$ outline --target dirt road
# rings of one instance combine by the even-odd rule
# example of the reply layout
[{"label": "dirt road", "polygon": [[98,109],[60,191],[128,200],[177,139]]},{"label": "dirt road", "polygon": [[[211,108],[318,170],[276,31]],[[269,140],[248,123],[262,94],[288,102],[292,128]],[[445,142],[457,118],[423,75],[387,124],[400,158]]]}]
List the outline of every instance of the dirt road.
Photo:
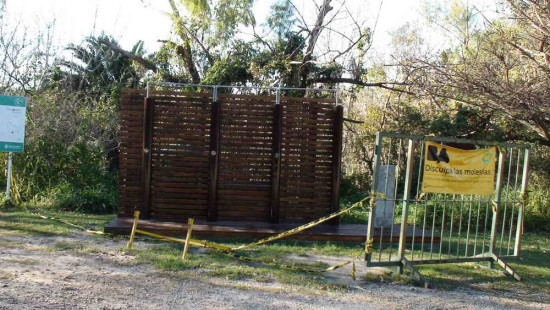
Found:
[{"label": "dirt road", "polygon": [[[550,304],[539,298],[534,301],[518,296],[493,295],[467,289],[451,291],[430,290],[404,285],[360,283],[346,291],[326,292],[327,291],[307,292],[298,287],[275,283],[263,283],[252,281],[233,281],[217,278],[207,278],[194,271],[163,272],[148,264],[137,264],[134,257],[120,251],[125,242],[90,236],[78,233],[72,237],[48,237],[0,236],[0,309],[405,309],[550,309]],[[69,249],[63,250],[63,244],[78,244],[93,245],[96,250],[89,253],[79,253]]]}]

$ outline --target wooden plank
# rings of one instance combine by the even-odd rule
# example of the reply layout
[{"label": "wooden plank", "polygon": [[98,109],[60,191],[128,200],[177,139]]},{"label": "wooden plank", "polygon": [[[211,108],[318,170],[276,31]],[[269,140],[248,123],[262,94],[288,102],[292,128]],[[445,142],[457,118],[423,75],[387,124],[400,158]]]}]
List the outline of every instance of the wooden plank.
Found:
[{"label": "wooden plank", "polygon": [[[144,92],[140,91],[135,95],[130,95],[123,90],[121,94],[120,106],[121,108],[118,114],[121,124],[121,128],[118,133],[120,158],[118,178],[119,184],[119,214],[123,214],[126,212],[131,213],[142,204],[141,190],[142,188],[142,177],[141,170],[143,139],[143,130]],[[128,130],[137,133],[138,137],[126,136]],[[137,166],[132,169],[125,169],[124,166],[129,164]],[[134,141],[134,143],[125,143],[128,141]]]},{"label": "wooden plank", "polygon": [[[268,237],[281,232],[287,231],[299,225],[298,223],[292,222],[278,224],[262,223],[256,217],[249,220],[219,221],[215,223],[208,222],[200,219],[195,221],[193,229],[193,235],[197,237],[223,237],[256,239]],[[366,224],[343,224],[338,227],[322,224],[315,227],[291,236],[287,239],[299,240],[318,241],[330,241],[365,242],[365,236]],[[186,230],[186,225],[182,224],[188,216],[177,213],[173,213],[159,216],[172,222],[156,220],[146,220],[140,221],[140,229],[169,236],[180,236],[185,234]],[[104,227],[106,232],[117,234],[128,234],[131,228],[132,218],[119,217]],[[408,243],[413,240],[412,231],[412,227],[408,227],[407,232]],[[397,242],[396,238],[389,240],[389,233],[384,232],[384,242]],[[373,236],[375,242],[379,242],[380,236],[379,231]],[[413,238],[415,243],[422,242],[421,236],[417,236]],[[399,228],[397,225],[394,229],[397,235]],[[201,212],[193,212],[200,217]],[[131,212],[127,212],[129,217]],[[439,242],[439,240],[434,240],[434,242]],[[430,236],[424,239],[430,239]]]}]

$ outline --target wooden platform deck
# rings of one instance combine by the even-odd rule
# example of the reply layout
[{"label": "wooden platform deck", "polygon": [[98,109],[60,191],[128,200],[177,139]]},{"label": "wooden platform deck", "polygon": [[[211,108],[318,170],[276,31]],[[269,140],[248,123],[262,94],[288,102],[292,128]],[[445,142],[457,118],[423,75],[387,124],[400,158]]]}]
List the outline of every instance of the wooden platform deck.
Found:
[{"label": "wooden platform deck", "polygon": [[[199,221],[195,221],[193,228],[193,237],[214,237],[231,238],[254,239],[265,238],[297,227],[303,224],[289,223],[285,223],[275,224],[263,222],[229,221],[219,221],[215,222]],[[325,224],[321,224],[317,226],[288,237],[285,239],[316,241],[333,241],[364,242],[366,238],[367,224],[341,224],[336,226]],[[155,220],[140,220],[137,228],[144,230],[168,236],[185,236],[187,229],[187,225],[178,223]],[[114,220],[105,227],[105,232],[122,235],[130,233],[133,221],[132,218],[119,217]],[[383,229],[375,228],[374,241],[379,243],[381,234],[384,242],[390,242],[390,238],[392,234],[390,226]],[[400,231],[400,227],[397,223],[393,228],[393,238],[391,238],[391,242],[398,242]],[[417,229],[415,235],[415,243],[422,243],[422,233],[421,229]],[[412,241],[413,226],[407,227],[407,242]],[[424,242],[431,242],[431,234],[425,231],[424,238]],[[439,237],[434,237],[434,242],[439,242]]]}]

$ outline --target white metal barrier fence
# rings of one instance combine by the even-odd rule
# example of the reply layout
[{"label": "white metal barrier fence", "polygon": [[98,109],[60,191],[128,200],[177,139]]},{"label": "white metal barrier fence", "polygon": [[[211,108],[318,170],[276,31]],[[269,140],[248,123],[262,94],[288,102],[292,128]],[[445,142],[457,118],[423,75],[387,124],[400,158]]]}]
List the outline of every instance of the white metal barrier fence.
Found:
[{"label": "white metal barrier fence", "polygon": [[[487,142],[452,138],[416,136],[388,133],[377,133],[373,179],[373,189],[379,196],[369,217],[367,240],[373,239],[373,252],[365,258],[369,266],[399,266],[401,272],[407,268],[417,280],[429,285],[413,266],[421,264],[431,264],[485,261],[491,264],[497,263],[518,280],[522,279],[503,259],[520,257],[524,210],[527,197],[529,146],[519,144]],[[477,149],[497,146],[497,151],[495,186],[494,195],[474,195],[421,193],[422,184],[425,144],[426,140],[460,148]]]}]

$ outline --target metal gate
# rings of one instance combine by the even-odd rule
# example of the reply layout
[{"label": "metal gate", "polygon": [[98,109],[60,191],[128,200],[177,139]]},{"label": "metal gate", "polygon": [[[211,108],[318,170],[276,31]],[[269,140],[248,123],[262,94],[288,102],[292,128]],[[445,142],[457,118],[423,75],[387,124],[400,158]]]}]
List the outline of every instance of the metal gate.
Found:
[{"label": "metal gate", "polygon": [[[373,179],[373,192],[378,194],[369,217],[367,239],[373,241],[373,250],[366,258],[368,266],[399,266],[400,273],[407,268],[415,279],[429,285],[413,266],[422,264],[436,264],[487,261],[492,265],[496,262],[518,281],[522,279],[503,259],[520,257],[524,212],[527,193],[529,147],[524,145],[427,136],[416,136],[388,133],[377,133]],[[465,149],[478,149],[497,145],[498,153],[494,196],[421,193],[425,140]],[[375,230],[380,237],[373,240]]]}]

